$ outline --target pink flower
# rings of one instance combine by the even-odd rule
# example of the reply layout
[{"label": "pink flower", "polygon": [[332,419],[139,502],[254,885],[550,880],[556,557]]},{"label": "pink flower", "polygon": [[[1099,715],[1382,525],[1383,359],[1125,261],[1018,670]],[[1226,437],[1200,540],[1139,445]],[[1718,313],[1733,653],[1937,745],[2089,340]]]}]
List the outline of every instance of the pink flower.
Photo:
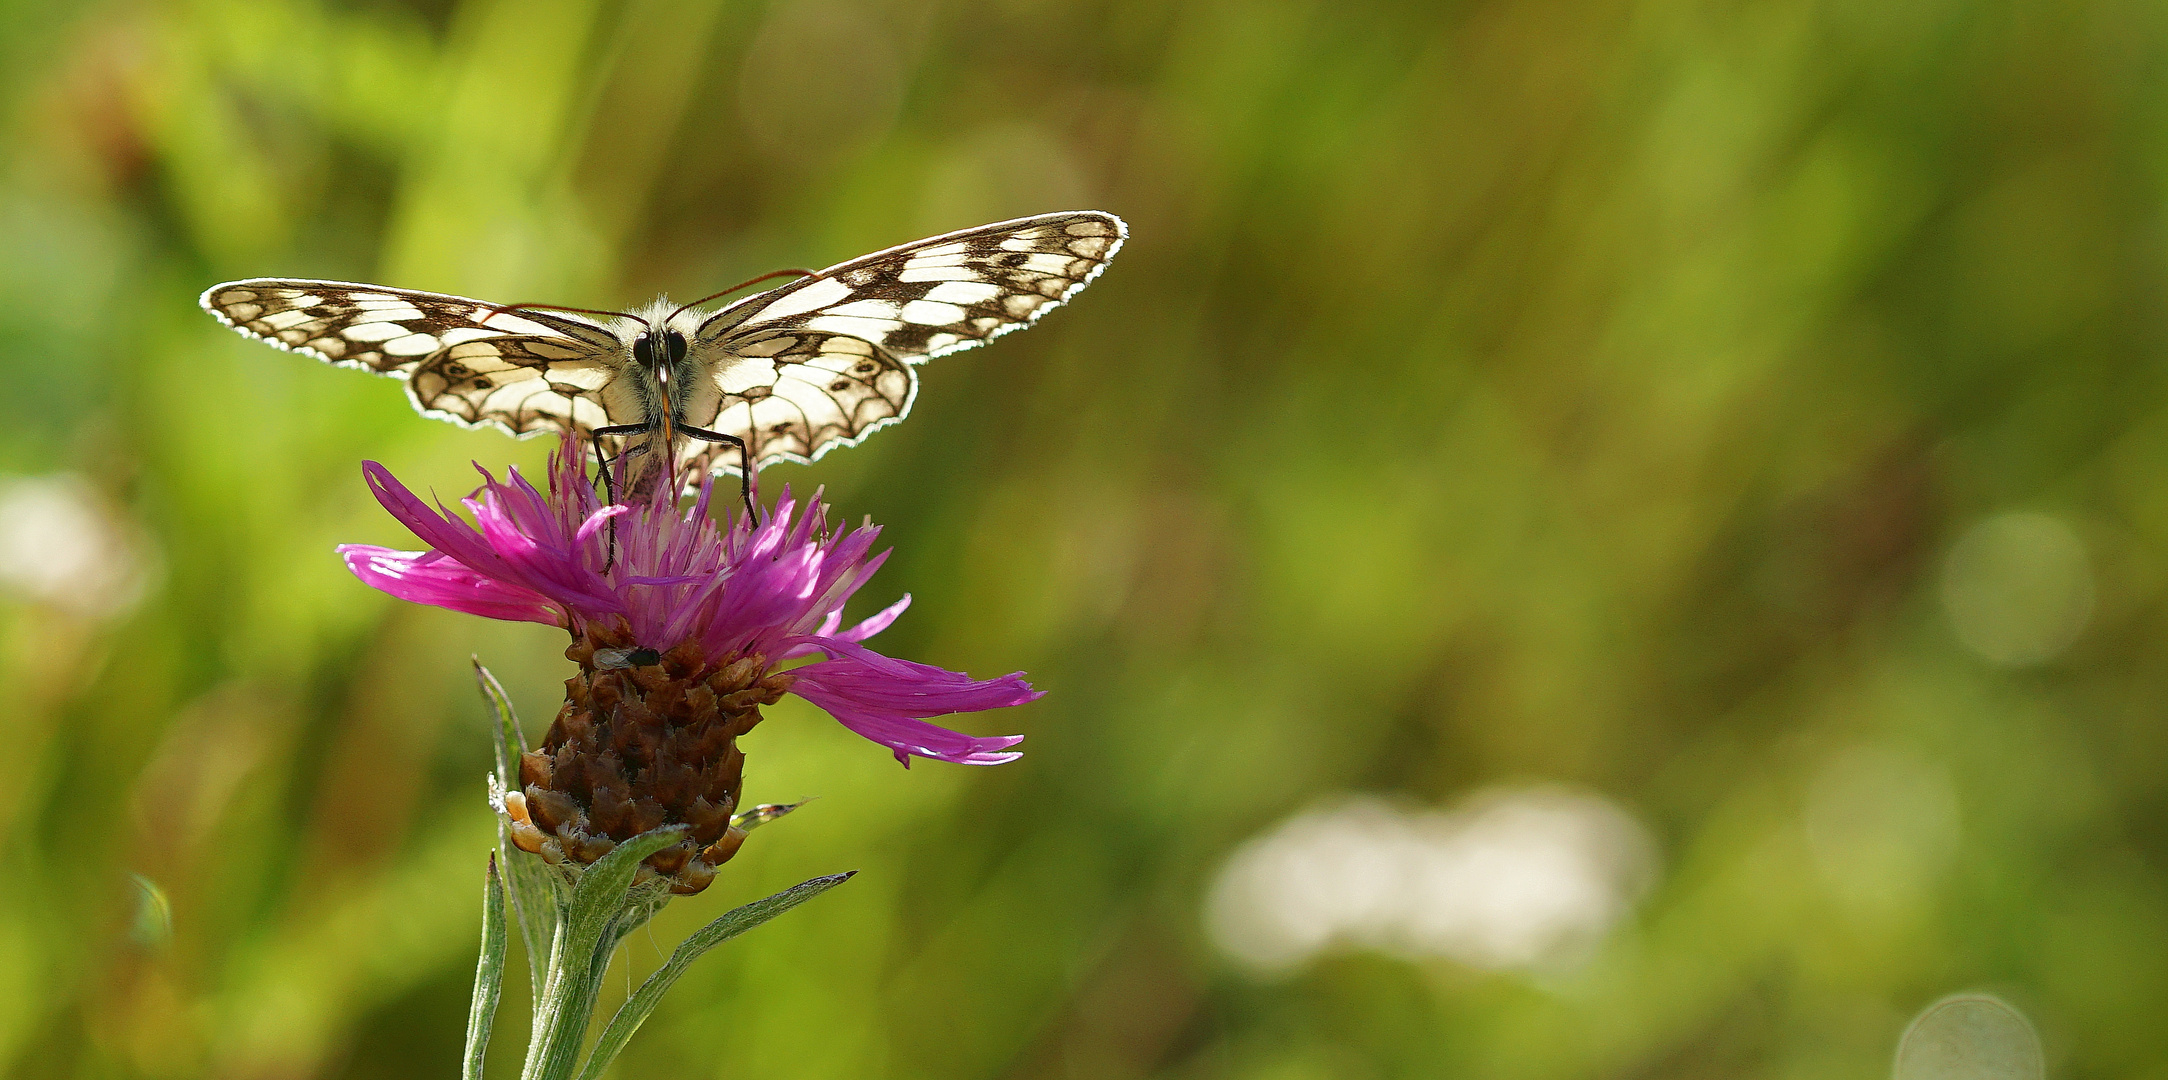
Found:
[{"label": "pink flower", "polygon": [[1016,759],[1021,736],[973,737],[928,723],[924,718],[1021,704],[1041,696],[1018,673],[988,680],[880,655],[862,644],[904,612],[909,596],[848,629],[840,629],[843,606],[885,560],[887,552],[871,553],[880,530],[871,524],[832,532],[818,492],[802,509],[786,487],[774,510],[719,526],[708,514],[714,478],[702,483],[692,506],[681,510],[668,495],[636,498],[637,505],[604,505],[589,484],[583,455],[570,436],[553,459],[547,496],[513,469],[503,483],[482,469],[483,487],[462,502],[474,521],[423,502],[374,461],[363,470],[380,503],[430,548],[422,553],[346,544],[338,549],[351,570],[367,584],[404,599],[498,619],[541,622],[564,627],[597,658],[585,667],[636,667],[652,653],[697,656],[716,668],[751,656],[763,668],[814,655],[823,659],[779,673],[791,690],[859,734],[890,748],[905,765],[912,755],[986,766]]}]

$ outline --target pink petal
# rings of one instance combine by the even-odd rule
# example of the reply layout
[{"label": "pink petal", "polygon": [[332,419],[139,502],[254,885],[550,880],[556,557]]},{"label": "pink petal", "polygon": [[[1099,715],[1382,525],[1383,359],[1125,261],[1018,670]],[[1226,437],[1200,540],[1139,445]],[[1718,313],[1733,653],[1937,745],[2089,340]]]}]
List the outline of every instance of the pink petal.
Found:
[{"label": "pink petal", "polygon": [[885,630],[909,607],[912,597],[906,593],[897,602],[867,618],[847,632],[825,635],[856,643],[860,642]]},{"label": "pink petal", "polygon": [[832,637],[814,643],[831,658],[792,670],[797,679],[791,691],[825,710],[850,729],[895,751],[900,761],[912,754],[965,764],[999,764],[1020,755],[1001,752],[1021,741],[1022,736],[974,737],[923,722],[924,717],[1004,707],[1035,700],[1042,693],[1032,689],[1018,673],[992,680],[973,680],[961,673],[887,657],[848,641]]},{"label": "pink petal", "polygon": [[599,509],[585,519],[575,533],[575,541],[584,542],[589,539],[612,519],[632,512],[630,507],[619,505],[611,505]]},{"label": "pink petal", "polygon": [[336,549],[352,572],[366,584],[402,599],[496,619],[565,625],[561,609],[545,597],[530,590],[480,574],[451,559],[428,553],[404,552],[375,546],[348,544]]}]

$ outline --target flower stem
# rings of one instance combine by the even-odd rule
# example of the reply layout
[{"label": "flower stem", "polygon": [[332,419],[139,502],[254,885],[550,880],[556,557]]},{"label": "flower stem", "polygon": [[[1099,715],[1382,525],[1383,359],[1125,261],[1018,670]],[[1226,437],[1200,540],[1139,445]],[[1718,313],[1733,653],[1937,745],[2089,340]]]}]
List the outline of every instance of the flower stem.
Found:
[{"label": "flower stem", "polygon": [[481,1080],[488,1041],[500,997],[508,934],[505,910],[505,891],[494,854],[489,861],[486,885],[482,941],[468,1024],[462,1080]]},{"label": "flower stem", "polygon": [[[559,884],[538,860],[517,855],[506,831],[506,818],[499,812],[497,856],[513,919],[517,922],[528,960],[531,1003],[538,1006],[543,996],[544,958],[548,955],[558,903]],[[503,793],[518,790],[516,761],[526,742],[510,698],[492,673],[475,657],[471,658],[482,695],[494,716],[490,728],[494,752],[493,800],[501,801]]]},{"label": "flower stem", "polygon": [[577,1070],[581,1048],[609,956],[623,936],[645,921],[660,904],[640,902],[629,895],[637,869],[647,856],[682,840],[690,831],[684,826],[665,826],[630,839],[587,868],[561,911],[549,958],[542,999],[538,1005],[522,1080],[570,1080]]}]

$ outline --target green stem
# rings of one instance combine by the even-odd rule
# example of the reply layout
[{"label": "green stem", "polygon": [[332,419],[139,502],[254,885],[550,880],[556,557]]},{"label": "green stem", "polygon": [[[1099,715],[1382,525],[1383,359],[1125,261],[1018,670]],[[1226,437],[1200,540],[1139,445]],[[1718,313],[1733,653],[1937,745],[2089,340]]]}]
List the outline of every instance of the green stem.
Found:
[{"label": "green stem", "polygon": [[608,855],[586,868],[562,909],[521,1080],[569,1080],[577,1070],[580,1051],[607,961],[619,940],[654,911],[654,904],[632,901],[628,894],[638,867],[647,856],[682,840],[689,830],[679,825],[657,829],[622,843]]},{"label": "green stem", "polygon": [[[498,817],[498,852],[513,918],[518,924],[527,956],[531,1001],[538,1006],[543,996],[544,961],[549,953],[555,926],[552,918],[560,907],[558,880],[539,860],[517,852],[511,842],[503,816]],[[494,778],[499,789],[506,792],[519,791],[517,762],[525,741],[512,703],[495,676],[476,657],[472,659],[480,690],[495,719],[490,728],[494,753]]]},{"label": "green stem", "polygon": [[494,854],[489,861],[485,890],[485,906],[482,941],[466,1037],[466,1049],[462,1073],[463,1080],[481,1080],[488,1041],[500,997],[508,934],[505,911],[505,890]]}]

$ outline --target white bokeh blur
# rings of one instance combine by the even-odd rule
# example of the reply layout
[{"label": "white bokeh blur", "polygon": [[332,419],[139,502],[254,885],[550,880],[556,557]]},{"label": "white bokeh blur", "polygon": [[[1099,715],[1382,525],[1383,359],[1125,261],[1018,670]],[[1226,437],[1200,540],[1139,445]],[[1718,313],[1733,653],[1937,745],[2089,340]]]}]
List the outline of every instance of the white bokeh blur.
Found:
[{"label": "white bokeh blur", "polygon": [[1969,649],[1998,666],[2021,667],[2048,661],[2067,649],[2083,630],[2092,613],[2095,598],[2093,577],[2084,542],[2065,522],[2043,513],[2015,512],[1991,516],[1967,528],[1949,552],[1942,575],[1942,601],[1958,639]]},{"label": "white bokeh blur", "polygon": [[147,552],[140,537],[80,478],[64,475],[0,478],[0,590],[78,616],[98,618],[122,614],[142,598],[149,575]]},{"label": "white bokeh blur", "polygon": [[1945,998],[1924,1009],[1908,1026],[1900,1041],[1892,1072],[1893,1080],[2041,1080],[2045,1071],[2041,1044],[2033,1025],[2019,1010],[1997,997],[1981,993],[1964,993]]},{"label": "white bokeh blur", "polygon": [[1483,791],[1450,811],[1410,809],[1373,797],[1350,797],[1300,813],[1241,845],[1225,863],[1207,899],[1206,929],[1219,949],[1255,972],[1285,972],[1330,949],[1367,948],[1410,957],[1442,957],[1483,969],[1533,969],[1569,964],[1587,955],[1643,893],[1652,875],[1655,848],[1645,828],[1615,804],[1593,793],[1546,786]]}]

